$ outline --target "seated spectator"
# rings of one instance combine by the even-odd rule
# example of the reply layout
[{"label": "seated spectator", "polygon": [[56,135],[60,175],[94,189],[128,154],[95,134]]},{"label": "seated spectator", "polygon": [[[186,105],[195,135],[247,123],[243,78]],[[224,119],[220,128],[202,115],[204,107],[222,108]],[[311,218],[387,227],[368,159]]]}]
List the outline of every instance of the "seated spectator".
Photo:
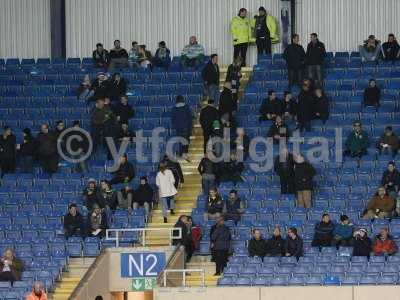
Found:
[{"label": "seated spectator", "polygon": [[223,114],[228,114],[230,119],[232,119],[234,113],[237,109],[237,102],[234,100],[233,95],[231,89],[231,84],[230,82],[226,82],[225,81],[223,90],[220,96],[219,106],[219,110],[220,116],[225,115]]},{"label": "seated spectator", "polygon": [[396,156],[400,147],[400,140],[398,136],[394,133],[391,126],[387,126],[384,132],[379,139],[378,144],[378,148],[379,154],[389,154],[393,156],[394,157]]},{"label": "seated spectator", "polygon": [[87,208],[88,211],[91,211],[93,209],[93,205],[95,204],[99,204],[99,192],[97,188],[97,184],[95,179],[91,178],[90,178],[83,192],[83,206]]},{"label": "seated spectator", "polygon": [[203,81],[204,81],[204,97],[208,97],[208,100],[213,100],[216,102],[220,100],[220,94],[219,85],[220,73],[218,63],[218,55],[216,54],[212,54],[209,61],[203,69],[201,73]]},{"label": "seated spectator", "polygon": [[20,259],[15,256],[15,254],[12,249],[9,248],[5,250],[3,257],[0,258],[0,281],[7,281],[11,282],[12,285],[14,281],[20,281],[21,279],[21,275],[24,269],[24,267],[23,263]]},{"label": "seated spectator", "polygon": [[14,173],[16,165],[16,138],[9,126],[5,126],[3,133],[0,137],[0,167],[2,176],[7,173]]},{"label": "seated spectator", "polygon": [[287,237],[285,243],[284,249],[285,253],[285,256],[288,257],[294,256],[298,259],[303,256],[303,242],[297,232],[297,228],[292,227],[288,229],[287,233]]},{"label": "seated spectator", "polygon": [[46,300],[48,299],[43,285],[41,282],[35,282],[33,286],[33,289],[31,293],[27,295],[26,300]]},{"label": "seated spectator", "polygon": [[296,101],[293,97],[292,93],[289,91],[285,91],[284,94],[284,99],[282,107],[283,107],[282,112],[282,117],[286,120],[292,121],[295,120],[297,113],[297,105]]},{"label": "seated spectator", "polygon": [[371,106],[375,106],[373,107],[378,108],[380,105],[380,99],[381,93],[380,89],[377,85],[375,79],[370,79],[368,87],[364,89],[364,99],[363,103],[364,107]]},{"label": "seated spectator", "polygon": [[368,135],[362,128],[362,126],[360,122],[357,121],[353,123],[353,130],[348,136],[345,143],[345,149],[344,154],[345,156],[356,157],[361,158],[362,156],[367,154],[367,149],[369,145],[369,140]]},{"label": "seated spectator", "polygon": [[115,211],[118,205],[118,202],[117,193],[112,187],[110,183],[106,180],[102,180],[100,183],[99,198],[98,205],[103,209],[105,208],[110,209],[113,211]]},{"label": "seated spectator", "polygon": [[97,43],[96,46],[96,50],[94,50],[92,56],[94,67],[107,68],[109,61],[109,54],[107,50],[102,47],[104,46],[100,43]]},{"label": "seated spectator", "polygon": [[400,57],[400,47],[394,35],[392,33],[388,35],[388,41],[382,44],[382,52],[383,60],[390,61],[394,61],[399,59]]},{"label": "seated spectator", "polygon": [[394,199],[387,194],[385,187],[381,186],[378,190],[374,197],[368,201],[366,209],[363,215],[364,219],[383,218],[390,218],[392,215],[395,208],[395,203]]},{"label": "seated spectator", "polygon": [[36,152],[38,156],[41,166],[46,173],[51,174],[56,173],[58,169],[58,164],[59,160],[57,148],[57,137],[55,133],[49,131],[49,127],[48,124],[41,124],[41,132],[37,135],[36,139],[38,147]]},{"label": "seated spectator", "polygon": [[135,68],[139,66],[139,46],[137,42],[135,41],[133,41],[131,45],[132,45],[132,47],[129,52],[128,55],[128,61],[129,65],[131,68]]},{"label": "seated spectator", "polygon": [[198,171],[200,174],[202,178],[202,191],[203,195],[208,195],[211,188],[215,186],[217,170],[217,166],[214,163],[210,158],[209,156],[209,152],[206,152],[205,156],[202,158],[198,167]]},{"label": "seated spectator", "polygon": [[353,234],[353,239],[352,243],[353,247],[353,251],[352,255],[355,256],[363,256],[370,257],[370,254],[372,250],[371,246],[372,244],[370,239],[367,234],[367,230],[363,228],[356,230]]},{"label": "seated spectator", "polygon": [[84,235],[83,230],[84,220],[82,216],[78,210],[77,211],[77,206],[75,203],[71,203],[68,208],[68,212],[64,217],[64,235],[67,239],[72,236],[82,236]]},{"label": "seated spectator", "polygon": [[146,177],[141,177],[140,179],[140,183],[137,188],[137,189],[134,190],[133,197],[133,209],[135,210],[139,208],[140,207],[144,207],[145,211],[148,216],[151,209],[154,197],[154,192],[148,181]]},{"label": "seated spectator", "polygon": [[224,205],[224,201],[220,195],[215,187],[212,187],[209,192],[209,194],[205,207],[204,220],[207,221],[210,219],[214,220],[221,216],[223,212]]},{"label": "seated spectator", "polygon": [[110,184],[127,183],[129,183],[135,176],[135,170],[133,164],[128,161],[128,159],[127,154],[123,154],[120,158],[119,161],[119,165],[117,170],[114,174],[114,177],[111,179]]},{"label": "seated spectator", "polygon": [[216,267],[216,272],[213,276],[220,276],[226,266],[228,260],[230,247],[231,237],[230,229],[225,225],[224,217],[217,217],[216,226],[211,235],[211,245],[214,252]]},{"label": "seated spectator", "polygon": [[152,56],[151,52],[146,49],[146,45],[139,45],[138,62],[140,66],[141,67],[146,69],[147,68],[151,68],[152,66]]},{"label": "seated spectator", "polygon": [[19,146],[17,145],[18,152],[17,153],[21,166],[21,171],[24,173],[31,173],[33,170],[33,164],[36,153],[37,146],[35,138],[32,136],[31,131],[29,128],[25,128],[24,130],[23,128],[23,142]]},{"label": "seated spectator", "polygon": [[133,142],[133,140],[136,135],[137,134],[133,131],[129,130],[128,124],[126,123],[121,123],[121,127],[117,135],[117,140],[120,144],[121,143],[124,141],[129,142]]},{"label": "seated spectator", "polygon": [[109,56],[110,58],[110,63],[109,68],[112,72],[113,71],[117,69],[125,68],[128,64],[128,55],[127,51],[123,48],[122,49],[120,40],[115,40],[114,43],[114,48],[110,50]]},{"label": "seated spectator", "polygon": [[189,40],[189,44],[184,47],[181,54],[181,62],[184,67],[185,67],[192,66],[190,67],[196,66],[202,63],[204,59],[204,55],[205,51],[203,46],[197,42],[197,38],[195,36],[191,36]]},{"label": "seated spectator", "polygon": [[108,96],[112,102],[116,102],[116,101],[120,100],[120,98],[124,96],[126,97],[125,95],[127,91],[127,84],[124,78],[122,78],[120,72],[119,74],[118,72],[113,74],[110,84],[110,88],[109,91]]},{"label": "seated spectator", "polygon": [[227,162],[221,162],[220,166],[219,175],[219,181],[222,182],[233,182],[235,186],[237,182],[239,182],[243,181],[243,176],[242,178],[241,174],[244,170],[244,163],[240,161],[237,160],[237,158],[236,153],[232,153],[230,156],[230,160]]},{"label": "seated spectator", "polygon": [[322,220],[315,225],[314,232],[314,237],[312,242],[312,246],[315,247],[330,247],[332,242],[333,236],[334,225],[330,218],[329,214],[325,213],[322,217]]},{"label": "seated spectator", "polygon": [[93,92],[92,96],[88,98],[88,101],[97,101],[97,100],[106,98],[109,95],[111,87],[111,82],[109,79],[107,74],[103,72],[98,72],[96,75],[96,79],[93,81],[91,86],[94,92]]},{"label": "seated spectator", "polygon": [[133,194],[133,191],[131,187],[127,185],[126,186],[121,189],[121,190],[117,192],[118,206],[118,208],[125,210],[127,210],[129,214],[130,213],[132,212]]},{"label": "seated spectator", "polygon": [[279,226],[275,226],[272,236],[267,240],[266,245],[266,256],[278,257],[286,255],[285,254],[285,241],[282,237],[281,235],[281,231]]},{"label": "seated spectator", "polygon": [[129,120],[134,117],[135,112],[131,105],[130,106],[128,102],[128,98],[126,95],[122,95],[119,99],[121,101],[112,108],[117,120],[120,124],[127,123],[125,124],[129,123]]},{"label": "seated spectator", "polygon": [[79,100],[88,100],[94,94],[94,90],[92,88],[92,84],[90,78],[88,74],[87,73],[84,77],[83,81],[80,84],[77,90],[77,95]]},{"label": "seated spectator", "polygon": [[281,114],[283,109],[283,107],[282,103],[276,96],[276,92],[273,90],[269,90],[268,93],[268,98],[264,99],[259,111],[260,115],[260,116],[259,120],[262,121],[275,120],[276,116]]},{"label": "seated spectator", "polygon": [[394,255],[398,250],[398,248],[395,242],[391,236],[390,236],[387,228],[384,228],[380,230],[380,232],[376,237],[376,239],[373,244],[372,248],[375,256],[387,256]]},{"label": "seated spectator", "polygon": [[267,137],[273,139],[273,143],[277,145],[281,144],[286,145],[289,138],[290,134],[289,128],[285,125],[280,115],[276,115],[275,121],[270,127],[267,133]]},{"label": "seated spectator", "polygon": [[254,229],[253,232],[252,237],[248,243],[248,253],[249,257],[255,257],[255,256],[259,257],[263,259],[266,253],[266,248],[267,244],[266,240],[262,237],[261,232],[259,229]]},{"label": "seated spectator", "polygon": [[[192,256],[194,251],[193,246],[191,234],[188,219],[189,218],[185,215],[181,215],[178,220],[174,226],[174,228],[180,228],[181,230],[181,238],[179,239],[173,239],[173,245],[180,245],[184,246],[186,255],[186,259],[185,262],[189,262]],[[172,236],[179,236],[178,231],[174,231]]]},{"label": "seated spectator", "polygon": [[388,163],[388,165],[387,169],[383,174],[381,181],[382,186],[384,186],[388,194],[394,199],[396,199],[400,186],[400,173],[396,168],[395,161],[394,163],[393,161]]},{"label": "seated spectator", "polygon": [[107,219],[106,213],[96,204],[95,205],[94,203],[92,212],[89,214],[88,219],[89,224],[88,225],[88,236],[92,236],[94,237],[96,236],[101,238],[105,236],[105,232],[108,228]]},{"label": "seated spectator", "polygon": [[364,41],[364,44],[359,46],[359,51],[363,62],[378,61],[381,51],[381,46],[380,41],[376,39],[374,35],[370,35],[367,40]]},{"label": "seated spectator", "polygon": [[197,224],[194,223],[192,217],[190,216],[187,217],[188,223],[188,225],[190,229],[192,240],[193,247],[194,251],[196,251],[200,249],[200,241],[202,237],[201,227]]},{"label": "seated spectator", "polygon": [[346,215],[341,215],[340,218],[340,222],[334,226],[333,235],[332,245],[337,247],[338,248],[339,246],[346,247],[350,246],[353,235],[353,226],[350,222],[349,217]]},{"label": "seated spectator", "polygon": [[155,55],[153,59],[153,63],[155,67],[159,67],[168,70],[169,67],[171,63],[170,51],[166,46],[165,40],[158,43],[158,49],[156,50]]},{"label": "seated spectator", "polygon": [[317,88],[316,90],[315,88],[315,94],[314,101],[312,109],[314,113],[314,118],[319,119],[325,124],[329,116],[329,103],[325,95],[321,89]]},{"label": "seated spectator", "polygon": [[282,148],[279,155],[275,158],[274,163],[274,169],[277,174],[280,178],[281,194],[295,194],[294,179],[294,160],[292,155],[287,148]]},{"label": "seated spectator", "polygon": [[240,197],[238,196],[238,192],[235,190],[231,190],[228,197],[225,202],[223,212],[224,212],[225,220],[232,220],[236,223],[240,221],[241,216],[245,211],[245,207],[244,203]]},{"label": "seated spectator", "polygon": [[240,127],[239,126],[236,130],[236,137],[234,141],[234,144],[230,147],[237,152],[236,153],[238,160],[240,160],[245,161],[248,157],[249,154],[250,140],[249,136],[245,133],[244,129]]},{"label": "seated spectator", "polygon": [[294,155],[294,183],[295,189],[297,193],[297,206],[305,208],[311,208],[312,204],[313,177],[316,175],[316,171],[310,163],[305,161],[304,157],[301,155]]}]

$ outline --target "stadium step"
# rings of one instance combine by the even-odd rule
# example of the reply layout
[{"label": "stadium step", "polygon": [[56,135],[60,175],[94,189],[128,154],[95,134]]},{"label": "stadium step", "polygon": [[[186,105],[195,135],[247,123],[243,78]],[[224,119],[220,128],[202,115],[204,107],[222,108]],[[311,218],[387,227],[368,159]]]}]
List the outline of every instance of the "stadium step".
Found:
[{"label": "stadium step", "polygon": [[[186,264],[186,269],[203,269],[205,272],[205,286],[216,286],[218,280],[220,276],[214,276],[215,272],[215,263],[211,261],[211,256],[204,256],[196,255],[192,257],[190,262]],[[187,286],[202,286],[202,274],[194,272],[188,274],[187,279]]]}]

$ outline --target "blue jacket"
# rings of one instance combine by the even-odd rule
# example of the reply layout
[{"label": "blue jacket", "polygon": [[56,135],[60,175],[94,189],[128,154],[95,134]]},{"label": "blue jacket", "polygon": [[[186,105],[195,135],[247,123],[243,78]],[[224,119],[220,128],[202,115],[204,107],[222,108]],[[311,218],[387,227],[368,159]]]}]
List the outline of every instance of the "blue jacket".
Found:
[{"label": "blue jacket", "polygon": [[173,107],[171,115],[172,123],[172,127],[176,130],[191,130],[192,126],[193,117],[192,114],[190,107],[185,103],[180,102],[182,103],[178,103]]},{"label": "blue jacket", "polygon": [[342,238],[343,239],[348,239],[352,237],[353,233],[353,226],[349,224],[348,225],[344,225],[340,223],[339,223],[335,225],[333,233],[334,236],[338,236]]},{"label": "blue jacket", "polygon": [[229,250],[230,248],[231,235],[229,227],[225,225],[217,225],[214,230],[211,236],[211,240],[213,244],[213,249],[216,250]]}]

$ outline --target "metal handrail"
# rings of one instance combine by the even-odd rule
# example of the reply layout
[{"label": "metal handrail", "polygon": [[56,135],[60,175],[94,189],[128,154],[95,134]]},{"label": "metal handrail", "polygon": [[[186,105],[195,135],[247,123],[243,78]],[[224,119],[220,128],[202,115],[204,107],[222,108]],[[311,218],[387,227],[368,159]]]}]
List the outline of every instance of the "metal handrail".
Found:
[{"label": "metal handrail", "polygon": [[182,273],[183,276],[182,281],[182,286],[185,287],[186,287],[186,273],[201,273],[202,279],[202,287],[205,287],[205,270],[203,269],[166,269],[164,270],[163,271],[163,287],[166,287],[167,285],[167,273]]},{"label": "metal handrail", "polygon": [[[153,231],[169,231],[169,245],[171,246],[173,240],[182,238],[182,230],[181,228],[177,228],[173,227],[175,228],[131,228],[111,229],[107,229],[106,231],[106,235],[105,240],[110,241],[115,241],[116,243],[116,247],[119,247],[119,244],[120,232],[141,232],[142,234],[142,247],[146,246],[146,232]],[[111,235],[108,234],[112,232],[115,232],[115,237],[109,236]],[[177,236],[174,235],[174,232],[178,232]]]}]

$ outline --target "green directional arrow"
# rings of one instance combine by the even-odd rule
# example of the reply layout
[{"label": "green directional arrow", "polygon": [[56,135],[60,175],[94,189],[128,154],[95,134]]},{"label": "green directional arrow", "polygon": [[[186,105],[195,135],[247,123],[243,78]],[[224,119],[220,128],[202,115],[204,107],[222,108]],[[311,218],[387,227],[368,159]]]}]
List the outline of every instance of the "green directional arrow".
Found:
[{"label": "green directional arrow", "polygon": [[133,278],[132,281],[132,291],[144,291],[145,285],[145,283],[144,278]]}]

